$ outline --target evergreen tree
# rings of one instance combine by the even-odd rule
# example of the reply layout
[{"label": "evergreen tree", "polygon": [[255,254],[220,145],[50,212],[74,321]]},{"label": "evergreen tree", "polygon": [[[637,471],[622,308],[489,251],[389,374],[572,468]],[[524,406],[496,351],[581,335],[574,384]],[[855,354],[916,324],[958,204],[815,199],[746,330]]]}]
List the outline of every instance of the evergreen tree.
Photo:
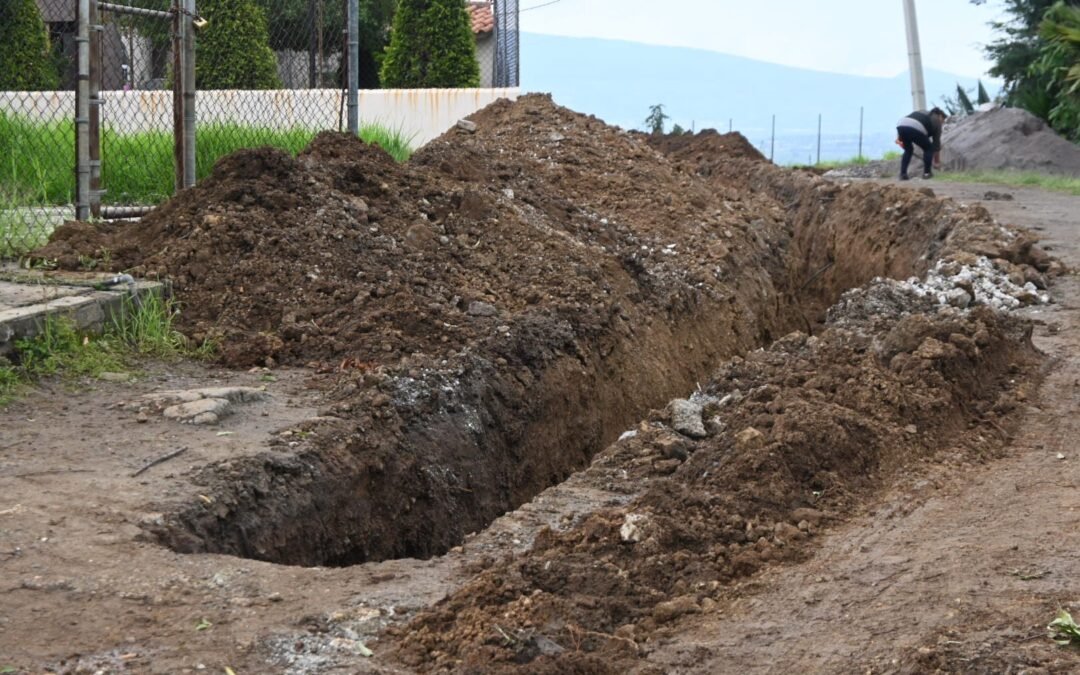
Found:
[{"label": "evergreen tree", "polygon": [[383,86],[393,88],[479,87],[480,75],[475,52],[475,40],[463,0],[400,0],[394,20],[390,42],[382,65],[381,76]]},{"label": "evergreen tree", "polygon": [[201,0],[198,11],[209,23],[196,34],[196,85],[198,89],[272,89],[281,87],[275,56],[269,45],[266,14],[253,0]]},{"label": "evergreen tree", "polygon": [[0,90],[18,91],[33,90],[53,90],[59,87],[59,72],[51,50],[47,30],[34,0],[1,0],[0,5],[0,81]]}]

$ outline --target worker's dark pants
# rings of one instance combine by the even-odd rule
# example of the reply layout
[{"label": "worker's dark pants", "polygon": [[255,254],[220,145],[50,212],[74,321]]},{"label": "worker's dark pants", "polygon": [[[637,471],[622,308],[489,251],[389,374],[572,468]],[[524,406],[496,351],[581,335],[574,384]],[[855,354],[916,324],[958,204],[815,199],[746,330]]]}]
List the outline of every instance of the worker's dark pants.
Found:
[{"label": "worker's dark pants", "polygon": [[916,145],[923,150],[924,174],[930,174],[932,170],[932,164],[934,153],[934,149],[929,137],[925,134],[910,127],[897,127],[898,135],[904,150],[901,162],[901,176],[907,176],[909,166]]}]

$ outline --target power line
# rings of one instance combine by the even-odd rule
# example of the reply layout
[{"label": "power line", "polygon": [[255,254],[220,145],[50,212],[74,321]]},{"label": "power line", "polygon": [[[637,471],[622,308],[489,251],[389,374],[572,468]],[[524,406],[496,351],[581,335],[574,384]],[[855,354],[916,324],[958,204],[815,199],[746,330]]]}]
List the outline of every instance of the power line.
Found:
[{"label": "power line", "polygon": [[520,9],[519,12],[520,13],[553,5],[562,1],[560,0],[548,0],[550,1],[541,4],[526,8]]}]

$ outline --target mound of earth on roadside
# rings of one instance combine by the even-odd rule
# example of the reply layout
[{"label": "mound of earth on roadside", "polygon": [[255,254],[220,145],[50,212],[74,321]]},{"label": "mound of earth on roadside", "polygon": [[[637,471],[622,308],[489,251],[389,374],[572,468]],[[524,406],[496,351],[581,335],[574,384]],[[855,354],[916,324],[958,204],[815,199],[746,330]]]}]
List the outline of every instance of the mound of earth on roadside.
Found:
[{"label": "mound of earth on roadside", "polygon": [[721,133],[713,129],[705,129],[697,133],[641,135],[643,139],[653,148],[674,160],[693,164],[699,174],[706,175],[713,165],[735,158],[767,162],[767,158],[739,132]]},{"label": "mound of earth on roadside", "polygon": [[943,135],[943,163],[946,169],[970,171],[997,170],[1034,171],[1042,173],[1080,176],[1080,146],[1060,136],[1042,120],[1023,109],[1003,107],[966,116],[947,126]]}]

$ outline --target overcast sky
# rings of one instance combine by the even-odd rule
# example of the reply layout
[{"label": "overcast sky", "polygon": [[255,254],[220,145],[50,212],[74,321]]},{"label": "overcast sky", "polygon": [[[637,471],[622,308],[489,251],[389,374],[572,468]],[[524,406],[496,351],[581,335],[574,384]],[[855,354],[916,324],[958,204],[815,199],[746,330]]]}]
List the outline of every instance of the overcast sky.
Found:
[{"label": "overcast sky", "polygon": [[[893,76],[907,69],[907,57],[902,0],[557,0],[549,6],[540,6],[552,0],[521,0],[521,30],[546,34],[617,39],[656,44],[706,49],[770,62],[825,71],[860,75]],[[924,66],[970,77],[982,77],[990,65],[983,57],[981,46],[994,38],[986,23],[1001,16],[1001,0],[992,0],[983,6],[974,6],[967,0],[916,0]]]}]

